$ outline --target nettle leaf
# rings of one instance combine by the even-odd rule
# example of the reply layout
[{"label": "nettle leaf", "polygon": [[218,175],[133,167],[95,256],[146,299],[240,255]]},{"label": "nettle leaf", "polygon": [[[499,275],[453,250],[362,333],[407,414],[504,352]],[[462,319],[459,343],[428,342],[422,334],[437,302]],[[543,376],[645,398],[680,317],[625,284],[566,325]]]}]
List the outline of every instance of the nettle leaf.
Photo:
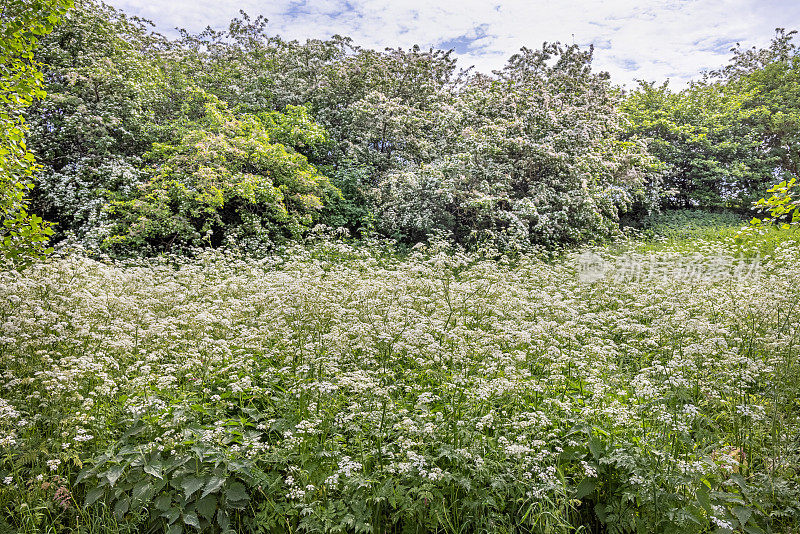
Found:
[{"label": "nettle leaf", "polygon": [[588,442],[588,447],[591,453],[594,458],[599,459],[603,455],[604,449],[603,444],[601,440],[595,436],[592,436]]},{"label": "nettle leaf", "polygon": [[203,492],[201,498],[203,498],[212,493],[216,492],[221,488],[225,481],[225,479],[217,476],[211,476],[206,484]]},{"label": "nettle leaf", "polygon": [[91,475],[95,475],[97,471],[96,467],[91,467],[93,468],[86,468],[81,471],[78,475],[75,482],[77,485],[87,477]]},{"label": "nettle leaf", "polygon": [[185,477],[180,483],[180,484],[184,491],[187,499],[188,499],[203,486],[204,480],[198,477]]},{"label": "nettle leaf", "polygon": [[733,506],[732,511],[740,523],[741,526],[745,526],[750,518],[752,514],[752,510],[748,508],[741,506]]},{"label": "nettle leaf", "polygon": [[199,520],[197,516],[194,512],[189,512],[191,513],[184,514],[183,519],[185,524],[195,527],[199,530],[201,528]]},{"label": "nettle leaf", "polygon": [[106,478],[110,486],[114,486],[118,480],[122,475],[124,471],[124,466],[119,465],[117,466],[113,466],[103,473],[101,476]]},{"label": "nettle leaf", "polygon": [[199,514],[209,520],[213,519],[217,506],[217,500],[216,496],[212,495],[206,495],[197,501],[196,508]]},{"label": "nettle leaf", "polygon": [[217,513],[217,523],[223,531],[228,531],[230,524],[230,520],[228,514],[221,507]]},{"label": "nettle leaf", "polygon": [[235,505],[235,504],[247,502],[250,499],[243,484],[236,482],[231,485],[226,491],[225,496],[228,502]]},{"label": "nettle leaf", "polygon": [[148,493],[154,489],[151,483],[146,480],[144,480],[137,483],[134,487],[132,491],[132,496],[134,500],[142,501],[147,500],[146,497]]},{"label": "nettle leaf", "polygon": [[179,518],[181,514],[181,510],[177,507],[174,506],[169,509],[160,515],[166,519],[168,524],[173,524]]},{"label": "nettle leaf", "polygon": [[87,493],[84,502],[85,506],[89,506],[98,500],[105,492],[105,488],[94,488]]},{"label": "nettle leaf", "polygon": [[712,513],[712,507],[707,488],[701,487],[696,494],[697,499],[703,509],[708,513]]},{"label": "nettle leaf", "polygon": [[118,519],[122,519],[128,511],[130,507],[130,501],[127,497],[117,501],[114,507],[114,514]]},{"label": "nettle leaf", "polygon": [[161,511],[165,511],[169,509],[172,503],[172,499],[170,494],[162,494],[156,499],[155,504],[156,509]]},{"label": "nettle leaf", "polygon": [[163,470],[163,466],[160,464],[145,464],[143,467],[144,472],[162,480],[163,478],[162,474]]},{"label": "nettle leaf", "polygon": [[581,482],[576,489],[575,498],[580,500],[594,492],[597,487],[598,483],[597,478],[584,478]]}]

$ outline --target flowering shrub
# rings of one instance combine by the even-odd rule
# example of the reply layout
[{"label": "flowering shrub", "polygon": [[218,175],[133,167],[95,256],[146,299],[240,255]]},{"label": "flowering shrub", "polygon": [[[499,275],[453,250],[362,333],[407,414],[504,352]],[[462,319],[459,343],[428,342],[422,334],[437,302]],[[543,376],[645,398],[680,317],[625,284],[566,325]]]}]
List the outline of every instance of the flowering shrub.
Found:
[{"label": "flowering shrub", "polygon": [[[0,510],[7,526],[23,531],[86,531],[99,523],[111,531],[226,532],[572,532],[579,528],[617,532],[792,531],[800,519],[797,466],[800,437],[796,399],[800,370],[795,361],[799,331],[791,309],[800,299],[797,241],[787,240],[772,258],[762,258],[762,276],[622,279],[609,276],[582,283],[574,256],[547,263],[532,255],[491,260],[433,244],[403,257],[372,248],[326,242],[258,260],[210,250],[191,260],[175,256],[128,262],[101,262],[73,253],[21,272],[0,272]],[[627,258],[687,261],[686,251],[729,257],[735,253],[729,242],[705,237],[686,250],[669,244],[631,242]],[[617,254],[610,249],[593,249],[593,254],[610,261]]]},{"label": "flowering shrub", "polygon": [[658,178],[653,160],[642,142],[621,140],[623,120],[616,108],[616,97],[605,74],[591,72],[592,51],[580,51],[578,47],[555,44],[547,44],[540,50],[525,49],[512,57],[497,79],[478,75],[468,80],[454,97],[434,111],[436,129],[441,137],[437,154],[429,161],[402,165],[388,173],[379,183],[376,205],[378,228],[388,235],[416,243],[432,233],[442,233],[460,243],[486,243],[508,250],[525,250],[536,244],[551,247],[607,238],[619,234],[619,218],[636,204],[648,210],[657,204]]}]

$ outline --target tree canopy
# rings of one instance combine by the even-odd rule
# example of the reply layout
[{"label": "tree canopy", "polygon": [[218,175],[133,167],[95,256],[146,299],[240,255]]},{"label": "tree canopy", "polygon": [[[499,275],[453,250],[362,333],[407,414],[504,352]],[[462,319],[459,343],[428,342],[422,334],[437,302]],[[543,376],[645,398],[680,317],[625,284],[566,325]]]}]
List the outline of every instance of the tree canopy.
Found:
[{"label": "tree canopy", "polygon": [[[26,100],[29,146],[42,166],[31,200],[32,209],[57,224],[57,239],[70,238],[94,248],[139,253],[202,245],[264,247],[300,237],[315,224],[346,228],[354,235],[378,234],[412,244],[438,234],[471,247],[486,243],[505,249],[558,246],[607,238],[654,210],[689,207],[748,207],[772,185],[797,175],[798,167],[798,58],[793,32],[780,31],[766,49],[734,49],[731,63],[680,90],[644,82],[630,92],[615,86],[609,75],[592,68],[593,50],[556,43],[522,49],[491,75],[458,68],[451,51],[418,48],[369,50],[340,35],[326,40],[288,41],[270,33],[267,19],[240,14],[225,31],[181,32],[177,39],[162,37],[147,23],[94,0],[78,0],[63,24],[41,37],[31,62],[45,64],[39,81],[50,96],[37,102]],[[30,187],[32,159],[27,155],[27,174],[14,182]]]}]

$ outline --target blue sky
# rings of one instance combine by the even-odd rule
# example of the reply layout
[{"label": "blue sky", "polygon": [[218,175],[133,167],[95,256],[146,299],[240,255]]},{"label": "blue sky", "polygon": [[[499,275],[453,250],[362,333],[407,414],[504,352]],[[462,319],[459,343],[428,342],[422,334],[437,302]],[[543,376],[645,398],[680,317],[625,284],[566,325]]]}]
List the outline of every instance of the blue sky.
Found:
[{"label": "blue sky", "polygon": [[129,13],[153,20],[162,33],[170,34],[175,27],[198,31],[208,26],[223,30],[241,8],[252,15],[263,14],[269,19],[271,32],[291,39],[326,38],[334,34],[351,36],[358,45],[372,48],[421,46],[454,49],[462,66],[472,65],[485,72],[502,67],[506,59],[522,46],[539,47],[545,40],[596,46],[595,65],[600,69],[609,71],[616,82],[631,86],[637,78],[662,82],[669,78],[674,86],[681,86],[707,69],[722,66],[730,56],[729,49],[739,41],[745,46],[765,46],[774,34],[775,28],[800,29],[800,0],[604,0],[588,1],[566,0],[405,0],[110,0],[111,4]]}]

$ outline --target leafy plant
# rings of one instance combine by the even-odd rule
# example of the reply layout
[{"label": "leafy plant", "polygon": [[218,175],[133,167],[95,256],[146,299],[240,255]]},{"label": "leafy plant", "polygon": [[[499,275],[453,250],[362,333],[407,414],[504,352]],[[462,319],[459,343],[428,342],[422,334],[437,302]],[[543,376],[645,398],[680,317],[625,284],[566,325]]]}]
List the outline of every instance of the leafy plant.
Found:
[{"label": "leafy plant", "polygon": [[13,0],[3,4],[0,13],[0,61],[3,66],[0,72],[0,251],[4,257],[16,261],[29,258],[35,258],[48,251],[46,243],[53,230],[41,218],[28,213],[26,195],[33,186],[32,178],[37,168],[33,154],[29,151],[25,141],[26,126],[23,119],[23,110],[46,95],[41,86],[42,76],[39,63],[34,60],[33,50],[41,36],[51,32],[61,16],[72,4],[71,0]]},{"label": "leafy plant", "polygon": [[322,130],[308,119],[303,108],[289,108],[287,117],[275,112],[266,118],[266,123],[256,115],[235,115],[218,98],[196,89],[186,98],[184,112],[189,120],[174,144],[156,143],[146,157],[151,163],[151,179],[140,186],[133,198],[111,202],[109,209],[116,222],[103,246],[113,249],[165,250],[206,244],[251,247],[267,246],[288,238],[297,239],[319,217],[318,213],[327,199],[341,195],[301,154],[273,139],[277,138],[305,145],[323,139]]}]

